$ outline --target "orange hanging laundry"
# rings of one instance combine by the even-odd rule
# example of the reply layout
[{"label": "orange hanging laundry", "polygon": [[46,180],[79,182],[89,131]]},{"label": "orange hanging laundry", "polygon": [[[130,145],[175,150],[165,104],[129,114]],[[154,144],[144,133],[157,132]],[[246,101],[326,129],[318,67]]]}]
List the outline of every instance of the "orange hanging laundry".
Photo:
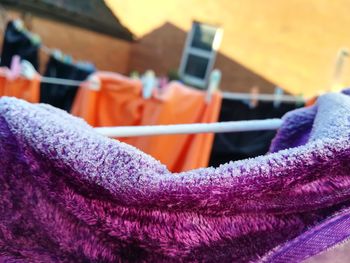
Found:
[{"label": "orange hanging laundry", "polygon": [[[81,117],[93,127],[110,126],[136,126],[141,124],[142,112],[144,103],[141,96],[142,88],[141,82],[127,78],[119,74],[107,72],[99,72],[94,74],[100,81],[100,88],[98,91],[91,89],[85,84],[80,87],[76,96],[71,112],[74,115]],[[122,141],[131,144],[135,138],[117,138]]]},{"label": "orange hanging laundry", "polygon": [[15,97],[34,103],[38,103],[40,95],[40,77],[38,74],[33,77],[33,79],[27,79],[22,77],[18,77],[14,79],[7,78],[8,68],[0,68],[0,96],[10,96]]},{"label": "orange hanging laundry", "polygon": [[[96,73],[101,82],[101,87],[99,91],[95,91],[84,87],[80,88],[75,102],[73,108],[72,113],[83,118],[91,125],[96,127],[107,126],[123,126],[154,125],[217,122],[221,105],[221,98],[220,94],[213,94],[210,103],[205,103],[205,92],[200,91],[190,88],[178,83],[170,83],[160,95],[155,92],[155,96],[149,99],[142,99],[142,87],[140,82],[126,78],[116,74],[108,73]],[[128,143],[144,151],[167,165],[168,169],[174,172],[184,171],[207,166],[210,154],[214,136],[213,134],[185,134],[181,135],[166,135],[120,138],[118,140]]]},{"label": "orange hanging laundry", "polygon": [[0,67],[0,96],[4,96],[5,94],[5,89],[6,81],[7,81],[6,77],[8,74],[9,69],[5,67]]}]

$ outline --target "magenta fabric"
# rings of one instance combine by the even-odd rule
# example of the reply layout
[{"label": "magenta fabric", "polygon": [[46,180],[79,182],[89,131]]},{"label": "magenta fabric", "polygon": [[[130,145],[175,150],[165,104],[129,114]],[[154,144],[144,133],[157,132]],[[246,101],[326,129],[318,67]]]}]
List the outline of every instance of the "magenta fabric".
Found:
[{"label": "magenta fabric", "polygon": [[[217,168],[204,168],[182,173],[170,173],[164,165],[133,147],[99,135],[83,121],[48,105],[36,105],[12,98],[0,98],[0,262],[260,262],[298,262],[346,239],[349,233],[346,208],[350,207],[350,98],[343,94],[327,94],[320,97],[315,106],[294,111],[284,116],[284,123],[271,146],[271,153],[252,159],[228,163]],[[316,231],[336,219],[338,215],[341,219],[335,235],[323,244],[304,242],[306,236],[324,231]],[[297,245],[301,239],[305,249]],[[301,254],[295,257],[283,256]]]}]

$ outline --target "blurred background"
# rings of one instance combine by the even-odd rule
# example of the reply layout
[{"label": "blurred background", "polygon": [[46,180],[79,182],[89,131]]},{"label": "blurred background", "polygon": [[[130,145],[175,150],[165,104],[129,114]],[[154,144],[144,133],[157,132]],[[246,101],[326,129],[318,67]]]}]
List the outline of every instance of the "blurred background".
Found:
[{"label": "blurred background", "polygon": [[[312,96],[324,91],[336,90],[349,85],[350,79],[346,48],[350,46],[350,35],[347,28],[350,18],[348,14],[349,0],[285,0],[147,0],[80,0],[76,1],[62,0],[1,0],[1,28],[3,34],[9,18],[22,18],[26,28],[37,35],[45,46],[59,50],[77,60],[88,61],[100,70],[106,70],[128,75],[132,73],[141,74],[148,70],[153,70],[157,76],[166,76],[172,79],[179,79],[187,84],[200,88],[206,88],[210,71],[215,68],[222,72],[220,91],[248,92],[254,86],[264,93],[273,93],[276,86],[280,87],[287,93],[295,95]],[[39,72],[44,72],[49,55],[41,49],[38,66]]]}]

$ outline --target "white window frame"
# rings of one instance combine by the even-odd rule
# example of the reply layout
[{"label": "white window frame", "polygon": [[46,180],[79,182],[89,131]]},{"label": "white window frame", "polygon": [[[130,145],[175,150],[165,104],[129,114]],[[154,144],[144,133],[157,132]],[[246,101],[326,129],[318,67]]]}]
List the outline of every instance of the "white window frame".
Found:
[{"label": "white window frame", "polygon": [[[211,71],[213,69],[218,49],[221,43],[223,32],[222,28],[216,27],[216,30],[212,45],[212,50],[210,51],[190,46],[192,42],[194,36],[195,24],[204,24],[206,23],[193,22],[192,27],[190,31],[187,35],[184,50],[183,52],[179,69],[179,74],[182,80],[186,83],[202,88],[206,88],[208,79]],[[186,74],[185,71],[189,55],[195,55],[200,57],[209,59],[208,66],[206,70],[205,77],[203,78],[198,78],[194,76]],[[214,27],[216,26],[208,25]]]}]

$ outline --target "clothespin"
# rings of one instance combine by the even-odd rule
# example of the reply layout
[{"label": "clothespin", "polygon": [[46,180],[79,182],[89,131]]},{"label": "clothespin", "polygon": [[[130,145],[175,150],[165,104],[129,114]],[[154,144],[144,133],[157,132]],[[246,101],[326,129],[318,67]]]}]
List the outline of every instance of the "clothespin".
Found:
[{"label": "clothespin", "polygon": [[304,100],[303,94],[302,93],[298,95],[297,98],[295,106],[298,108],[304,106],[305,103]]},{"label": "clothespin", "polygon": [[335,64],[334,69],[332,81],[329,91],[334,91],[332,92],[339,91],[344,88],[344,85],[342,85],[342,74],[344,70],[344,66],[346,57],[349,57],[349,50],[345,48],[342,48],[338,51]]},{"label": "clothespin", "polygon": [[169,81],[167,77],[165,76],[161,77],[160,77],[158,81],[159,89],[161,89],[161,90],[167,85]]},{"label": "clothespin", "polygon": [[34,77],[37,73],[34,67],[30,62],[26,60],[22,60],[20,65],[21,67],[21,75],[27,79],[33,79]]},{"label": "clothespin", "polygon": [[156,87],[156,80],[154,71],[150,70],[147,70],[141,79],[143,85],[142,94],[144,99],[149,99],[152,95],[153,88]]},{"label": "clothespin", "polygon": [[35,45],[39,45],[41,44],[41,40],[40,36],[36,34],[30,33],[30,38],[31,42]]},{"label": "clothespin", "polygon": [[13,80],[19,77],[21,72],[21,67],[20,56],[16,55],[15,54],[12,58],[11,62],[10,69],[8,76],[9,79],[12,80]]},{"label": "clothespin", "polygon": [[52,56],[59,61],[63,61],[63,55],[61,51],[57,49],[54,49],[52,52]]},{"label": "clothespin", "polygon": [[280,106],[281,102],[281,98],[284,92],[283,89],[279,88],[281,87],[276,87],[274,93],[274,98],[275,96],[273,104],[274,108],[278,108]]},{"label": "clothespin", "polygon": [[64,55],[63,58],[63,62],[65,62],[67,64],[73,64],[73,60],[72,56],[68,55]]},{"label": "clothespin", "polygon": [[251,97],[250,103],[249,104],[250,108],[254,108],[258,106],[259,88],[258,86],[253,86],[250,91]]},{"label": "clothespin", "polygon": [[132,71],[130,74],[130,78],[134,80],[139,80],[140,78],[138,71]]},{"label": "clothespin", "polygon": [[17,30],[17,31],[21,32],[26,35],[31,42],[35,45],[39,45],[41,44],[41,40],[40,36],[29,31],[31,28],[31,16],[30,14],[26,14],[24,17],[25,20],[17,19],[12,22]]},{"label": "clothespin", "polygon": [[94,74],[92,74],[88,76],[87,81],[87,87],[92,90],[97,91],[99,91],[101,87],[101,82],[99,77]]},{"label": "clothespin", "polygon": [[205,99],[206,103],[210,103],[211,99],[213,93],[218,90],[221,79],[221,75],[222,75],[220,70],[218,69],[214,69],[211,73],[209,79],[209,83],[208,88],[206,93],[206,97]]},{"label": "clothespin", "polygon": [[21,32],[22,31],[24,30],[24,25],[22,20],[20,19],[15,19],[13,22],[13,24],[17,30]]}]

